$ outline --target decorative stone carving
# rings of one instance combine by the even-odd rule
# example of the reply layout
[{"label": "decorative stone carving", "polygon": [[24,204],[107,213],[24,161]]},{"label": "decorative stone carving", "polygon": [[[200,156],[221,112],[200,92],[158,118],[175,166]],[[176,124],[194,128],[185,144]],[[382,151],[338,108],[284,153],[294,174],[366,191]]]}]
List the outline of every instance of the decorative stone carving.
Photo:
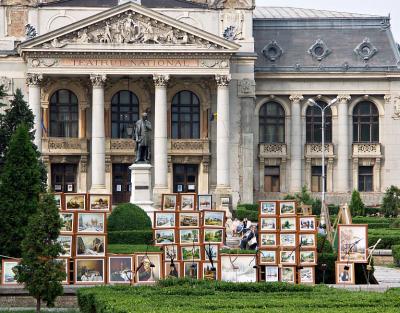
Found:
[{"label": "decorative stone carving", "polygon": [[26,80],[26,84],[29,86],[40,86],[41,83],[43,79],[43,75],[42,74],[38,74],[28,73],[27,76]]},{"label": "decorative stone carving", "polygon": [[135,150],[136,144],[135,146],[135,142],[131,139],[111,139],[111,141],[110,146],[111,150]]},{"label": "decorative stone carving", "polygon": [[81,156],[80,163],[80,172],[83,173],[87,173],[87,164],[88,160],[87,156]]},{"label": "decorative stone carving", "polygon": [[400,119],[400,95],[398,95],[393,98],[394,106],[394,111],[393,118],[396,119]]},{"label": "decorative stone carving", "polygon": [[111,156],[106,156],[105,159],[105,171],[106,173],[110,173],[111,172],[112,164]]},{"label": "decorative stone carving", "polygon": [[160,87],[166,87],[169,81],[170,77],[169,75],[164,75],[154,74],[153,77],[154,82],[155,86]]},{"label": "decorative stone carving", "polygon": [[243,34],[244,20],[244,15],[242,11],[230,11],[221,15],[221,20],[223,32],[223,36],[225,39],[233,41],[238,40],[243,40],[244,38]]},{"label": "decorative stone carving", "polygon": [[305,98],[301,95],[295,94],[296,95],[291,95],[289,98],[290,101],[293,102],[299,102],[303,100]]},{"label": "decorative stone carving", "polygon": [[35,58],[33,59],[28,59],[28,63],[29,67],[35,68],[40,67],[51,67],[59,64],[59,60],[58,59],[50,58]]},{"label": "decorative stone carving", "polygon": [[283,52],[283,50],[278,43],[274,40],[272,41],[271,41],[263,48],[262,52],[264,56],[272,62],[274,62],[282,56]]},{"label": "decorative stone carving", "polygon": [[127,11],[107,19],[68,34],[43,44],[43,48],[61,48],[68,44],[76,44],[80,45],[85,44],[148,44],[193,45],[205,48],[223,49],[222,47],[210,41],[197,36],[154,19],[135,12],[131,10]]},{"label": "decorative stone carving", "polygon": [[100,74],[91,74],[90,77],[91,82],[94,88],[95,87],[103,87],[107,79],[107,75],[103,74],[99,75]]},{"label": "decorative stone carving", "polygon": [[203,161],[202,159],[203,167],[203,173],[209,173],[209,165],[210,157],[208,156],[203,156]]},{"label": "decorative stone carving", "polygon": [[353,157],[360,158],[366,158],[373,157],[371,158],[381,157],[381,145],[378,143],[354,143],[353,146]]},{"label": "decorative stone carving", "polygon": [[259,151],[259,157],[262,158],[282,158],[287,156],[287,148],[286,144],[282,143],[283,144],[260,144]]},{"label": "decorative stone carving", "polygon": [[354,50],[355,53],[362,59],[366,62],[370,60],[378,51],[378,49],[371,43],[369,38],[364,38],[363,42],[360,43]]},{"label": "decorative stone carving", "polygon": [[238,96],[241,97],[255,97],[255,87],[256,85],[255,80],[248,79],[238,80]]},{"label": "decorative stone carving", "polygon": [[309,48],[308,52],[311,56],[319,61],[321,61],[326,58],[330,53],[331,55],[332,50],[328,48],[328,47],[325,42],[321,39],[319,39]]},{"label": "decorative stone carving", "polygon": [[227,60],[215,60],[205,59],[200,61],[201,66],[209,68],[228,68],[229,66],[229,61]]},{"label": "decorative stone carving", "polygon": [[216,74],[218,75],[215,75],[216,82],[218,87],[225,87],[229,86],[229,84],[231,80],[231,75],[222,75]]},{"label": "decorative stone carving", "polygon": [[344,102],[346,103],[351,100],[351,96],[349,95],[343,94],[339,94],[337,97],[338,101],[343,103]]},{"label": "decorative stone carving", "polygon": [[209,8],[216,9],[254,9],[255,5],[255,1],[253,0],[207,0],[207,1]]},{"label": "decorative stone carving", "polygon": [[174,150],[203,150],[203,143],[200,141],[179,141],[175,140],[171,142],[171,149]]},{"label": "decorative stone carving", "polygon": [[81,148],[81,144],[79,140],[80,139],[73,139],[69,138],[61,139],[50,138],[48,144],[49,151],[50,150],[80,150]]},{"label": "decorative stone carving", "polygon": [[3,76],[4,77],[0,77],[0,87],[1,85],[3,86],[3,90],[6,92],[10,92],[11,90],[12,80],[10,78]]}]

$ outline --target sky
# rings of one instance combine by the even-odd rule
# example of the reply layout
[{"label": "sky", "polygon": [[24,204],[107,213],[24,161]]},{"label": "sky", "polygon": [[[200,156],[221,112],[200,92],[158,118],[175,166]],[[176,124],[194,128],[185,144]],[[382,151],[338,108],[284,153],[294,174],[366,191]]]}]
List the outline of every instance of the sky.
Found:
[{"label": "sky", "polygon": [[391,27],[396,41],[400,43],[400,0],[365,0],[361,1],[349,0],[332,0],[330,1],[324,0],[261,0],[256,0],[256,6],[270,6],[291,7],[304,8],[329,10],[345,12],[381,15],[386,16],[390,14],[391,18]]}]

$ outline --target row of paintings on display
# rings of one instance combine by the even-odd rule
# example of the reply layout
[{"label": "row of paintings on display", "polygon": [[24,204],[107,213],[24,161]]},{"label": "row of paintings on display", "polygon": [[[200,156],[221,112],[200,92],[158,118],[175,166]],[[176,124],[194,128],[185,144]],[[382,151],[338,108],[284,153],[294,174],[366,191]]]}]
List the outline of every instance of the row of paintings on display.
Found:
[{"label": "row of paintings on display", "polygon": [[200,227],[225,227],[225,211],[205,210],[201,212],[166,212],[164,211],[154,212],[154,228],[160,229],[163,228],[173,228],[177,227],[181,228]]},{"label": "row of paintings on display", "polygon": [[107,194],[99,194],[67,193],[55,193],[54,195],[57,205],[58,209],[61,211],[83,211],[87,210],[92,211],[111,212],[111,195]]},{"label": "row of paintings on display", "polygon": [[62,221],[61,234],[87,233],[93,233],[95,234],[106,233],[106,226],[107,218],[106,213],[98,212],[60,212],[60,217]]},{"label": "row of paintings on display", "polygon": [[[218,262],[213,263],[202,261],[187,261],[171,263],[172,262],[163,262],[160,253],[147,253],[149,254],[129,255],[110,255],[106,258],[82,259],[75,259],[73,263],[74,268],[73,272],[73,283],[78,285],[103,284],[128,284],[132,283],[141,284],[151,284],[162,278],[185,278],[228,281],[229,282],[256,282],[258,281],[254,255],[226,255],[222,254]],[[275,282],[279,281],[292,283],[296,283],[296,275],[298,283],[311,284],[315,283],[315,267],[304,267],[296,273],[296,266],[265,266],[265,282]],[[11,260],[7,261],[3,260],[2,284],[7,285],[13,285],[17,284],[13,268],[18,264],[18,260]],[[70,258],[56,260],[66,272],[66,278],[63,283],[70,284]],[[346,279],[345,275],[342,271],[341,278]]]},{"label": "row of paintings on display", "polygon": [[300,264],[301,266],[305,266],[309,265],[309,266],[317,264],[317,253],[316,249],[310,250],[302,250],[298,251],[296,249],[292,250],[259,250],[259,260],[258,265],[279,265],[277,264],[285,265],[296,265]]},{"label": "row of paintings on display", "polygon": [[200,244],[204,243],[217,244],[223,244],[225,237],[225,228],[200,228],[180,229],[154,229],[154,239],[155,245],[185,244]]},{"label": "row of paintings on display", "polygon": [[213,210],[212,203],[212,195],[199,195],[195,193],[180,193],[178,194],[163,194],[162,197],[162,207],[161,205],[163,211],[179,211],[177,210],[185,211],[189,211],[200,210],[198,211],[207,210]]},{"label": "row of paintings on display", "polygon": [[316,216],[307,216],[295,217],[297,216],[289,217],[264,217],[260,216],[259,219],[260,224],[259,231],[272,232],[280,231],[281,232],[290,232],[294,231],[307,232],[315,232],[317,229],[316,220]]}]

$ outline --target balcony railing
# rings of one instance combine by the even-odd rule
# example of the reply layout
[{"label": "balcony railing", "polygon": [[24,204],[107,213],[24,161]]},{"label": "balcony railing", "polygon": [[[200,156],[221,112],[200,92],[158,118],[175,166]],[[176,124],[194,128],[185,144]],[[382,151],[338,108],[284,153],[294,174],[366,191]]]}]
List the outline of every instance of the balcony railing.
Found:
[{"label": "balcony railing", "polygon": [[87,139],[81,138],[61,138],[52,137],[48,138],[42,138],[42,149],[43,153],[48,154],[70,154],[68,155],[75,154],[80,154],[88,152],[88,143]]},{"label": "balcony railing", "polygon": [[[322,154],[322,144],[318,143],[307,143],[309,144],[305,144],[305,156],[308,158],[321,158]],[[324,144],[325,153],[325,157],[330,158],[334,157],[334,145],[331,143],[327,143],[329,144]]]},{"label": "balcony railing", "polygon": [[209,143],[209,139],[168,139],[168,153],[171,155],[208,155],[210,152]]},{"label": "balcony railing", "polygon": [[132,139],[119,139],[107,138],[106,141],[106,151],[108,154],[117,155],[121,154],[122,155],[132,155],[135,153],[136,145],[135,141]]},{"label": "balcony railing", "polygon": [[382,156],[381,151],[381,144],[379,143],[353,143],[353,157],[375,158],[380,157]]},{"label": "balcony railing", "polygon": [[287,157],[287,145],[284,143],[271,144],[261,143],[263,144],[259,144],[259,157],[266,158],[278,158]]}]

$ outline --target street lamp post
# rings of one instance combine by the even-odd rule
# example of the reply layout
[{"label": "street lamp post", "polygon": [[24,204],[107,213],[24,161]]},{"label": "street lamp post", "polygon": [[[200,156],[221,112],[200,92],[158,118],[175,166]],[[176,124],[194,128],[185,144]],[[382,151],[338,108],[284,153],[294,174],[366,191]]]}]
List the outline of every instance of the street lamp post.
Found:
[{"label": "street lamp post", "polygon": [[[322,147],[322,188],[321,199],[322,205],[321,210],[320,225],[322,226],[327,224],[325,223],[329,223],[329,212],[326,208],[325,201],[325,149],[325,111],[338,101],[338,99],[336,98],[330,101],[326,106],[322,106],[315,101],[315,100],[311,98],[307,100],[309,101],[308,102],[311,106],[319,108],[321,110],[322,134],[322,143],[321,141]],[[327,225],[327,229],[328,231],[328,227]]]}]

